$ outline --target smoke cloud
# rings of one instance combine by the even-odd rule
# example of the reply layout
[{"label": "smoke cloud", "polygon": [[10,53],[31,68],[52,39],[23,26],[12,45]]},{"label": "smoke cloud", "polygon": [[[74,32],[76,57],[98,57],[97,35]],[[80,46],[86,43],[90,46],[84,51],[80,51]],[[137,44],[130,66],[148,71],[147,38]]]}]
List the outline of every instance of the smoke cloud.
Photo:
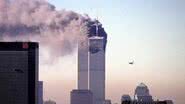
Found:
[{"label": "smoke cloud", "polygon": [[[56,58],[62,56],[69,54],[74,50],[77,45],[77,41],[82,41],[88,36],[89,32],[93,32],[95,30],[89,29],[93,23],[93,22],[89,17],[85,15],[81,15],[72,11],[63,10],[57,11],[54,6],[48,3],[47,1],[43,0],[0,0],[0,40],[3,41],[36,41],[40,43],[41,56],[44,55],[52,56],[51,60]],[[42,52],[43,50],[48,52]]]}]

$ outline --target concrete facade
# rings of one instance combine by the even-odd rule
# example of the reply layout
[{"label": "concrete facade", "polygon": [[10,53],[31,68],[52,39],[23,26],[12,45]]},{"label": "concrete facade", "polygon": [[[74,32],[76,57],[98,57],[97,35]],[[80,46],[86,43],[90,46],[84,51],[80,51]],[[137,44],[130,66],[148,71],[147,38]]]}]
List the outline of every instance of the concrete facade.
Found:
[{"label": "concrete facade", "polygon": [[78,89],[88,89],[88,39],[83,40],[85,41],[79,41],[78,48]]},{"label": "concrete facade", "polygon": [[89,29],[86,39],[82,40],[79,40],[78,45],[78,90],[90,90],[93,94],[93,104],[103,104],[105,100],[105,54],[107,39],[107,35],[103,28],[101,23],[97,20],[96,20],[94,21],[93,21],[86,25],[90,28]]},{"label": "concrete facade", "polygon": [[91,91],[89,90],[75,90],[71,91],[71,102],[70,100],[71,104],[93,104],[93,95]]},{"label": "concrete facade", "polygon": [[94,104],[103,104],[103,103],[105,100],[105,57],[104,44],[103,37],[95,36],[94,37],[90,37],[89,40],[89,89],[92,91],[93,95],[93,100]]}]

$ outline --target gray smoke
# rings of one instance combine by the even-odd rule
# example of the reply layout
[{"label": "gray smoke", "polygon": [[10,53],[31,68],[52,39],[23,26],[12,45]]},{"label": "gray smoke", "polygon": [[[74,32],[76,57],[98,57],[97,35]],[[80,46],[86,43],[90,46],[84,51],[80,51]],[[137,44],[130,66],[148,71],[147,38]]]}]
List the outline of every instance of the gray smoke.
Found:
[{"label": "gray smoke", "polygon": [[87,16],[83,16],[79,14],[72,11],[68,11],[64,10],[57,11],[54,6],[48,3],[47,1],[43,0],[0,0],[0,40],[3,41],[37,41],[40,43],[40,47],[44,49],[49,52],[52,56],[53,57],[57,57],[66,55],[71,53],[75,49],[78,40],[83,41],[87,36],[88,32],[88,28],[87,24],[92,20]]}]

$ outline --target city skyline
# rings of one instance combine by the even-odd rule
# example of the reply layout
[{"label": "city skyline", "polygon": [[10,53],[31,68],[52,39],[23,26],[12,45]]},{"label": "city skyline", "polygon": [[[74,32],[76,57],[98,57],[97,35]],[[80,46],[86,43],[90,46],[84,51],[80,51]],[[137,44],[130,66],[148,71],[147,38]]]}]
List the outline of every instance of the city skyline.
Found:
[{"label": "city skyline", "polygon": [[135,90],[134,97],[135,98],[131,98],[130,95],[126,94],[123,94],[122,98],[121,99],[121,104],[174,104],[172,100],[167,99],[163,100],[163,101],[159,99],[155,100],[154,101],[152,94],[151,96],[150,91],[148,87],[144,83],[140,83],[136,88]]},{"label": "city skyline", "polygon": [[[184,55],[185,51],[184,47],[184,33],[183,26],[185,20],[183,19],[184,15],[183,11],[184,11],[183,1],[168,0],[160,1],[159,0],[153,1],[151,0],[147,2],[143,0],[139,1],[130,1],[126,0],[124,1],[120,0],[116,1],[98,1],[96,0],[92,1],[78,0],[74,1],[66,0],[62,1],[54,0],[49,0],[49,2],[55,5],[58,10],[65,9],[87,14],[91,17],[96,19],[97,15],[99,19],[108,34],[109,34],[107,47],[106,62],[107,63],[106,68],[107,68],[106,75],[106,98],[110,98],[114,102],[120,102],[120,96],[124,93],[134,94],[133,90],[138,83],[142,82],[146,83],[150,87],[152,95],[154,95],[154,99],[171,99],[180,104],[184,101],[183,99],[184,93],[183,95],[185,85],[184,81],[185,77],[184,73],[185,73],[183,62],[185,61]],[[60,59],[60,63],[66,63],[65,65],[61,65],[58,63],[56,67],[43,67],[43,72],[42,79],[49,80],[47,89],[48,95],[53,95],[55,100],[59,102],[68,102],[68,97],[64,96],[70,96],[66,93],[72,89],[77,88],[77,60],[76,62],[77,57],[76,52],[70,56],[66,56]],[[56,90],[52,90],[53,93],[49,91],[49,89],[54,89],[57,82],[62,82],[57,86],[61,86],[61,88],[67,90],[62,90],[63,94],[55,95]],[[133,59],[135,61],[135,65],[128,65],[128,61]],[[57,72],[45,72],[50,69],[54,69]],[[74,82],[72,84],[66,83],[70,81]],[[61,98],[62,96],[63,100],[56,100]],[[67,70],[69,65],[71,68]],[[67,74],[57,74],[60,73],[65,73]],[[47,94],[45,98],[48,98]],[[61,68],[59,71],[59,67]],[[56,79],[60,78],[60,80]]]},{"label": "city skyline", "polygon": [[[38,81],[43,81],[45,84],[40,86],[41,96],[43,91],[44,100],[49,103],[66,104],[70,104],[70,91],[73,96],[72,98],[79,99],[84,96],[83,91],[73,90],[78,88],[83,89],[88,87],[94,92],[105,94],[105,103],[120,103],[121,96],[124,94],[135,95],[134,90],[136,85],[142,82],[146,84],[150,89],[150,93],[146,93],[148,98],[151,98],[150,94],[154,100],[160,99],[161,101],[168,99],[173,100],[174,104],[181,104],[185,103],[184,97],[185,95],[185,64],[184,66],[185,58],[185,18],[185,1],[181,0],[178,1],[174,0],[138,0],[115,0],[117,1],[109,0],[59,0],[0,0],[0,41],[3,42],[17,41],[24,42],[39,42],[39,77]],[[91,31],[93,31],[97,36],[98,26],[104,27],[100,31],[109,35],[101,42],[107,42],[106,54],[92,54],[104,52],[100,49],[95,47],[83,50],[85,52],[92,50],[90,54],[87,58],[90,64],[85,59],[78,57],[81,55],[86,57],[87,54],[84,54],[78,51],[78,42],[82,42],[87,38],[92,37]],[[99,76],[95,77],[96,73],[91,69],[95,69],[101,67],[103,74]],[[88,101],[91,101],[91,91],[84,91],[88,96],[89,94]],[[97,90],[96,86],[93,84],[98,84],[101,88]],[[27,44],[23,44],[23,48],[28,48]],[[83,70],[90,67],[90,72]],[[22,73],[22,70],[16,69],[15,71]],[[99,20],[100,24],[93,24]],[[101,48],[105,48],[106,44],[103,47],[101,43]],[[92,44],[88,42],[84,44]],[[80,68],[84,69],[79,71]],[[100,83],[97,81],[103,81]]]}]

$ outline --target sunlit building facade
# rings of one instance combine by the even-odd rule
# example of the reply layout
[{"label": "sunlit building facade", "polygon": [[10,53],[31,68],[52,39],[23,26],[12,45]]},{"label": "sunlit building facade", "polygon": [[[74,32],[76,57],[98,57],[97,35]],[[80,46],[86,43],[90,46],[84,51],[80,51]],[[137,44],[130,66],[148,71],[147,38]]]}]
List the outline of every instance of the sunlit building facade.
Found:
[{"label": "sunlit building facade", "polygon": [[103,37],[95,36],[90,38],[89,39],[89,89],[92,91],[93,95],[93,100],[94,104],[103,104],[103,103],[105,100],[105,57],[104,44]]},{"label": "sunlit building facade", "polygon": [[80,40],[78,43],[78,90],[89,90],[92,92],[93,96],[93,104],[103,104],[105,100],[105,54],[107,39],[107,35],[102,26],[102,24],[100,24],[98,20],[96,20],[86,25],[90,26],[88,35],[85,40]]}]

